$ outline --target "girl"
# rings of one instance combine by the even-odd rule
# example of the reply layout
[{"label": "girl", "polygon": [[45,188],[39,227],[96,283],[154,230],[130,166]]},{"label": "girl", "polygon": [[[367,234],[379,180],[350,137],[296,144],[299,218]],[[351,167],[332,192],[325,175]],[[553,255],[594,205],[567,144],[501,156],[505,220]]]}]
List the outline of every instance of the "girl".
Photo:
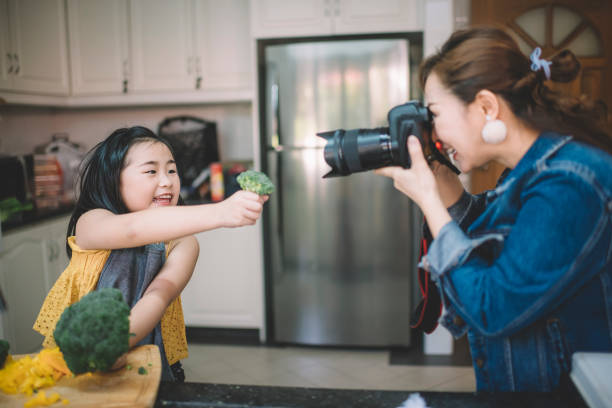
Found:
[{"label": "girl", "polygon": [[[53,330],[63,310],[89,292],[102,287],[115,287],[122,290],[125,299],[131,307],[130,324],[130,347],[140,344],[158,344],[162,355],[162,380],[183,381],[184,377],[179,360],[188,356],[184,322],[179,295],[191,277],[199,252],[199,246],[193,234],[222,227],[237,227],[254,224],[260,216],[266,197],[241,190],[220,203],[178,207],[180,184],[171,146],[148,129],[136,126],[117,130],[93,149],[84,163],[80,179],[80,194],[68,226],[67,237],[67,250],[71,258],[70,263],[47,295],[33,328],[45,336],[44,347],[54,347]],[[122,366],[121,358],[115,366]]]},{"label": "girl", "polygon": [[569,82],[579,71],[578,61],[570,51],[563,51],[549,60],[541,60],[538,47],[529,58],[522,54],[514,40],[502,30],[493,28],[474,28],[454,33],[438,52],[424,61],[421,70],[421,78],[429,108],[433,116],[434,134],[465,173],[494,159],[508,168],[495,189],[477,196],[465,192],[456,176],[444,166],[435,165],[432,172],[425,160],[418,140],[411,135],[407,144],[414,165],[409,169],[393,167],[377,170],[378,174],[392,178],[397,188],[416,202],[424,213],[434,239],[427,254],[420,262],[438,284],[446,312],[441,321],[457,338],[467,332],[479,391],[549,391],[565,387],[571,367],[572,354],[577,351],[612,351],[612,141],[605,127],[605,115],[593,105],[553,92],[544,81]]}]

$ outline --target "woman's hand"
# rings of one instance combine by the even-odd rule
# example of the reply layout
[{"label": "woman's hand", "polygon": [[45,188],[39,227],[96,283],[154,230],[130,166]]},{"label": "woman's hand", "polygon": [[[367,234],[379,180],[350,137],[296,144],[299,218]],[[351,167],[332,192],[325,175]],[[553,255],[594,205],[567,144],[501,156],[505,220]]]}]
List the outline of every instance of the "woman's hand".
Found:
[{"label": "woman's hand", "polygon": [[263,209],[263,204],[268,200],[269,196],[265,195],[261,196],[255,193],[241,190],[235,193],[225,200],[217,204],[220,210],[221,222],[224,227],[238,227],[246,225],[253,225],[259,218]]},{"label": "woman's hand", "polygon": [[411,159],[411,168],[407,169],[400,167],[388,167],[375,170],[376,174],[382,175],[393,179],[395,188],[402,192],[414,201],[421,209],[425,215],[431,232],[435,239],[441,229],[451,218],[441,198],[436,179],[433,173],[424,157],[420,143],[415,136],[410,136],[407,143],[408,149]]},{"label": "woman's hand", "polygon": [[435,177],[424,157],[420,143],[415,136],[409,136],[407,145],[411,160],[411,166],[408,170],[398,166],[386,167],[375,170],[375,174],[386,176],[394,180],[394,187],[409,197],[422,208],[429,202],[433,200],[440,200],[440,198]]}]

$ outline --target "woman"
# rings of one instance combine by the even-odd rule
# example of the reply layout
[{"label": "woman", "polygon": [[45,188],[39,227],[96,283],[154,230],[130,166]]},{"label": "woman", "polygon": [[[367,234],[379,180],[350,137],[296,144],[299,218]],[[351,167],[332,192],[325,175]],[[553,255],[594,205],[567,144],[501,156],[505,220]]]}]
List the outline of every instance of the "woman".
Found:
[{"label": "woman", "polygon": [[429,168],[416,137],[409,137],[408,147],[413,163],[410,169],[392,167],[376,170],[378,174],[392,178],[397,188],[415,201],[422,210],[434,239],[421,262],[438,284],[446,311],[440,322],[457,338],[467,332],[479,391],[551,391],[562,387],[571,368],[572,354],[577,351],[612,351],[612,141],[604,126],[605,114],[596,106],[555,93],[546,86],[545,80],[568,82],[579,72],[579,63],[570,51],[564,51],[547,61],[540,58],[537,48],[529,59],[522,54],[513,39],[502,30],[494,28],[474,28],[454,33],[437,53],[425,60],[421,68],[421,80],[434,125],[433,137],[439,141],[464,173],[494,160],[508,167],[494,190],[475,196],[465,192],[455,174],[436,163]]}]

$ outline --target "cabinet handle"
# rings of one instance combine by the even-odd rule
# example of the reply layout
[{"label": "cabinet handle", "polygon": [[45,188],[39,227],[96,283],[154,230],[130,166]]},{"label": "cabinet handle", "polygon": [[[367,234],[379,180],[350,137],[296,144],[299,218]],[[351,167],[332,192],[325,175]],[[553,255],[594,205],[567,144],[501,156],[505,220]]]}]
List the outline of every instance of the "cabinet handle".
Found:
[{"label": "cabinet handle", "polygon": [[52,241],[48,241],[49,245],[49,252],[48,261],[51,262],[55,259],[55,243]]},{"label": "cabinet handle", "polygon": [[196,73],[197,75],[201,75],[201,60],[200,56],[196,56],[198,57],[195,57],[196,65]]},{"label": "cabinet handle", "polygon": [[11,74],[13,70],[12,55],[10,53],[6,53],[9,67],[8,68],[8,74]]},{"label": "cabinet handle", "polygon": [[126,59],[123,61],[122,68],[124,78],[128,78],[129,76],[129,71],[128,60]]},{"label": "cabinet handle", "polygon": [[122,84],[123,86],[122,91],[124,94],[128,93],[128,80],[126,79],[124,79]]},{"label": "cabinet handle", "polygon": [[15,74],[18,74],[20,70],[20,66],[18,56],[17,54],[14,54],[15,64],[16,62]]}]

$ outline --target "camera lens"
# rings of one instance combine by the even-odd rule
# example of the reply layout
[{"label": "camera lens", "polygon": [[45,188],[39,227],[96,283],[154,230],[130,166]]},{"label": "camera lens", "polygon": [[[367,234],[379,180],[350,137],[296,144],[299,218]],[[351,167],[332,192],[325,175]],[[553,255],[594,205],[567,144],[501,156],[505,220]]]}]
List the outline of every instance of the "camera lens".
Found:
[{"label": "camera lens", "polygon": [[389,127],[383,127],[371,129],[356,129],[348,130],[340,129],[316,134],[327,140],[324,152],[325,161],[330,165],[332,170],[323,177],[345,176],[357,172],[365,171],[391,165],[395,165],[409,168],[411,163],[410,157],[406,147],[406,142],[409,135],[415,135],[423,144],[423,135],[429,133],[431,120],[430,113],[419,101],[412,101],[396,106],[389,111],[388,116]]},{"label": "camera lens", "polygon": [[370,129],[356,129],[348,130],[340,129],[328,132],[318,133],[318,136],[323,137],[328,141],[324,150],[324,158],[332,169],[325,177],[342,176],[377,168],[392,164],[397,151],[397,147],[390,136],[388,127]]}]

